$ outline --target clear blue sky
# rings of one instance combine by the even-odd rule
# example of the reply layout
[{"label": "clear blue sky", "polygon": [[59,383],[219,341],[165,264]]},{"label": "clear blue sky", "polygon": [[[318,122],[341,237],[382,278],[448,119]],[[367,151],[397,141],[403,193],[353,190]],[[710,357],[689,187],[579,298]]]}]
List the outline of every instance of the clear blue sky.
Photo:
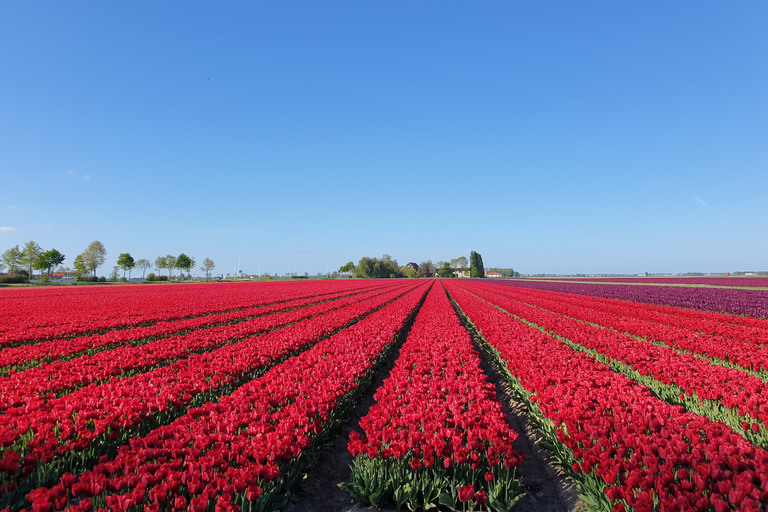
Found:
[{"label": "clear blue sky", "polygon": [[400,262],[449,259],[478,250],[487,266],[512,267],[524,273],[733,271],[768,269],[768,4],[764,1],[429,1],[412,2],[310,1],[262,2],[2,2],[0,16],[0,251],[29,240],[67,254],[66,265],[94,239],[105,243],[109,260],[98,272],[107,275],[120,252],[150,259],[169,253],[213,258],[220,272],[231,272],[240,253],[243,271],[279,273],[332,271],[347,261],[389,253]]}]

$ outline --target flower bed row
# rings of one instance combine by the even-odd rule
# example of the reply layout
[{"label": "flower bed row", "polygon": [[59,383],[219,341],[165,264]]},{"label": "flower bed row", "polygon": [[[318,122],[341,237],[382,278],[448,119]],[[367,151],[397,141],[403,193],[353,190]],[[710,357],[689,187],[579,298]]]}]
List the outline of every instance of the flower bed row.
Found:
[{"label": "flower bed row", "polygon": [[382,291],[376,290],[360,296],[355,296],[255,318],[237,323],[224,325],[183,335],[160,339],[138,346],[129,345],[67,361],[53,361],[0,379],[0,423],[3,414],[13,414],[12,408],[30,408],[38,410],[49,408],[48,402],[87,385],[97,385],[113,377],[131,376],[194,354],[215,349],[224,344],[265,332],[317,315],[323,314],[380,295]]},{"label": "flower bed row", "polygon": [[169,320],[146,326],[137,326],[130,329],[113,330],[100,334],[61,339],[42,341],[37,343],[5,348],[0,353],[0,376],[6,376],[11,373],[32,367],[58,359],[71,359],[85,354],[92,355],[97,352],[116,348],[122,345],[136,345],[159,339],[192,331],[246,320],[257,317],[337,299],[370,291],[381,287],[372,287],[364,289],[347,290],[340,292],[281,302],[263,306],[257,306],[225,312],[208,314],[181,320]]},{"label": "flower bed row", "polygon": [[130,444],[121,448],[114,459],[105,458],[90,471],[64,475],[56,486],[35,489],[27,495],[31,511],[91,510],[103,507],[124,511],[134,507],[173,510],[272,510],[286,503],[289,490],[295,487],[304,471],[316,458],[316,442],[334,427],[354,400],[362,385],[370,381],[377,364],[386,354],[423,297],[425,285],[420,283],[417,288],[352,326],[317,344],[310,349],[274,367],[261,377],[249,382],[219,401],[193,409],[172,423],[130,440]]},{"label": "flower bed row", "polygon": [[127,285],[123,286],[64,287],[31,288],[4,290],[0,310],[0,347],[11,346],[37,340],[52,339],[122,328],[130,328],[136,325],[185,318],[302,298],[370,286],[375,283],[338,281],[324,282],[313,283],[217,283],[152,286]]},{"label": "flower bed row", "polygon": [[12,487],[19,482],[45,483],[54,475],[86,466],[105,451],[123,444],[129,436],[144,433],[158,424],[168,423],[192,405],[229,392],[231,388],[253,378],[281,359],[303,350],[320,339],[356,321],[396,299],[415,285],[411,285],[362,302],[355,302],[329,315],[320,315],[277,331],[224,346],[216,350],[200,354],[131,378],[114,380],[101,385],[88,386],[64,397],[47,402],[44,412],[39,408],[24,408],[0,417],[0,438],[5,448],[0,459],[0,478]]},{"label": "flower bed row", "polygon": [[375,395],[376,403],[359,424],[366,434],[352,433],[349,449],[353,455],[352,482],[344,485],[355,499],[365,505],[379,506],[394,501],[399,511],[405,505],[410,510],[425,510],[440,505],[456,510],[461,502],[499,510],[509,510],[523,494],[522,486],[514,473],[524,457],[511,446],[517,435],[507,423],[493,385],[488,382],[480,366],[480,358],[467,331],[460,323],[442,286],[434,286],[426,299],[402,348],[395,367]]},{"label": "flower bed row", "polygon": [[768,498],[768,452],[756,447],[724,425],[685,411],[682,407],[668,404],[654,397],[648,389],[613,371],[585,353],[575,351],[557,339],[521,322],[490,304],[470,294],[453,282],[447,289],[469,319],[483,336],[521,398],[527,405],[532,419],[538,423],[555,455],[580,486],[590,506],[604,510],[743,510],[763,510]]},{"label": "flower bed row", "polygon": [[768,384],[756,377],[735,369],[714,365],[688,354],[681,354],[665,346],[659,346],[607,329],[601,328],[512,300],[504,296],[490,293],[476,285],[470,285],[465,288],[481,298],[534,325],[575,345],[578,350],[588,349],[603,362],[610,364],[616,369],[648,386],[656,395],[716,421],[722,421],[757,445],[768,449]]}]

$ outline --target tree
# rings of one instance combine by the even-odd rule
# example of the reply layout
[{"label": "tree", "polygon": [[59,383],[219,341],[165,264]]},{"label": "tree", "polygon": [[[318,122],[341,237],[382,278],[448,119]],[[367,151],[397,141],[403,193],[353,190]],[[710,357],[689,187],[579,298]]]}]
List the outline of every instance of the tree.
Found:
[{"label": "tree", "polygon": [[443,263],[439,268],[438,273],[441,277],[445,278],[449,278],[453,277],[453,272],[451,266],[449,262],[443,262]]},{"label": "tree", "polygon": [[118,266],[122,269],[124,273],[125,278],[125,272],[128,271],[128,277],[130,280],[130,273],[132,269],[136,264],[134,259],[130,253],[123,253],[118,256],[117,262]]},{"label": "tree", "polygon": [[209,279],[210,273],[210,271],[214,269],[215,265],[214,261],[207,257],[203,260],[202,268],[201,266],[200,269],[201,270],[206,273],[206,279]]},{"label": "tree", "polygon": [[354,262],[350,261],[340,267],[339,272],[340,273],[350,273],[354,271],[355,267]]},{"label": "tree", "polygon": [[75,259],[73,263],[74,273],[79,277],[89,272],[89,270],[83,258],[83,254],[79,254]]},{"label": "tree", "polygon": [[154,263],[155,267],[158,271],[158,273],[161,273],[162,269],[168,268],[168,266],[166,256],[160,256],[158,257],[157,257]]},{"label": "tree", "polygon": [[61,264],[65,260],[65,256],[55,249],[51,249],[40,254],[34,265],[34,268],[40,270],[47,270],[48,277],[50,277],[51,269],[56,266]]},{"label": "tree", "polygon": [[147,259],[140,259],[135,262],[135,267],[141,269],[142,271],[142,279],[144,279],[146,270],[151,267],[151,262]]},{"label": "tree", "polygon": [[177,267],[177,258],[174,256],[169,254],[165,256],[166,266],[169,270],[169,278],[172,278],[172,275],[173,269]]},{"label": "tree", "polygon": [[122,268],[118,265],[115,265],[110,275],[110,279],[109,280],[113,282],[117,282],[119,279],[119,270]]},{"label": "tree", "polygon": [[419,277],[432,277],[435,272],[435,267],[431,260],[423,261],[419,264],[419,269],[418,273]]},{"label": "tree", "polygon": [[83,253],[81,253],[83,262],[84,262],[87,268],[93,271],[94,277],[96,274],[96,269],[105,262],[107,252],[103,244],[99,241],[93,241],[86,249]]},{"label": "tree", "polygon": [[21,251],[18,245],[14,247],[10,248],[4,252],[0,258],[3,264],[8,267],[10,274],[15,274],[20,266],[22,265],[21,260]]},{"label": "tree", "polygon": [[24,246],[21,252],[20,264],[27,267],[28,273],[31,280],[32,276],[32,270],[37,260],[42,253],[43,252],[40,246],[34,241],[29,241]]},{"label": "tree", "polygon": [[470,256],[470,277],[477,277],[481,278],[485,277],[485,274],[481,255],[475,251],[471,251]]},{"label": "tree", "polygon": [[400,269],[396,260],[393,260],[388,254],[384,254],[381,259],[376,258],[362,257],[355,271],[358,277],[367,278],[386,278],[397,275]]},{"label": "tree", "polygon": [[195,265],[192,259],[184,253],[182,253],[176,258],[175,265],[176,267],[183,271],[185,271],[189,274],[191,268]]}]

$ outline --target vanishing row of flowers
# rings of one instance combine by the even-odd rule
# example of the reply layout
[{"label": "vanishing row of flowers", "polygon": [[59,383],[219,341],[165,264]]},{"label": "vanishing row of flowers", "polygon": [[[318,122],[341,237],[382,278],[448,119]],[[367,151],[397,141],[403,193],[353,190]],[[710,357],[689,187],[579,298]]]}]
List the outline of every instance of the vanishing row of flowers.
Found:
[{"label": "vanishing row of flowers", "polygon": [[463,502],[488,507],[494,510],[509,510],[524,493],[515,471],[524,457],[511,446],[517,436],[507,422],[493,385],[488,382],[480,364],[480,356],[474,347],[470,336],[455,313],[443,287],[435,284],[417,316],[392,372],[375,394],[376,403],[360,423],[363,436],[353,431],[348,447],[354,458],[351,483],[344,485],[354,498],[365,505],[381,506],[393,500],[398,509],[423,510],[442,505],[455,509]]}]

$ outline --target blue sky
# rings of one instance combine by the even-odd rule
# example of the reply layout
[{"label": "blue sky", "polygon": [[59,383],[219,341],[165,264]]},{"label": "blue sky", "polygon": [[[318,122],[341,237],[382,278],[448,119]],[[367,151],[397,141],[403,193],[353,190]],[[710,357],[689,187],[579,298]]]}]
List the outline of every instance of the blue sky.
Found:
[{"label": "blue sky", "polygon": [[449,259],[479,251],[487,266],[512,267],[523,273],[735,271],[768,269],[768,4],[762,1],[593,1],[245,2],[2,2],[0,15],[0,251],[31,239],[67,254],[66,265],[94,239],[105,243],[109,260],[98,272],[107,275],[121,251],[152,260],[167,253],[214,259],[220,272],[231,272],[238,256],[245,272],[324,272],[352,260],[389,253],[400,262]]}]

